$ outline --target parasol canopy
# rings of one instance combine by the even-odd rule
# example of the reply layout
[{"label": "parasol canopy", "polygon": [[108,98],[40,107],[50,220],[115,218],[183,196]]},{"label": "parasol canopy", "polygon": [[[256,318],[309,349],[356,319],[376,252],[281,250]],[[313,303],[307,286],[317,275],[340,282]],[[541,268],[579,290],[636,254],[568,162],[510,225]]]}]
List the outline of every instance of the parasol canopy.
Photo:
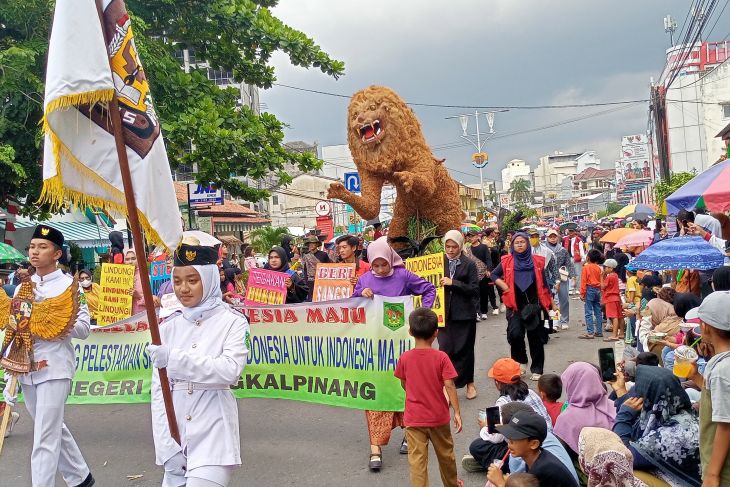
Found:
[{"label": "parasol canopy", "polygon": [[723,212],[730,210],[730,158],[709,168],[692,179],[666,198],[665,203],[668,215],[676,215],[681,209],[692,210],[697,207],[703,207],[710,211]]},{"label": "parasol canopy", "polygon": [[608,232],[600,238],[600,242],[607,243],[615,243],[622,238],[630,234],[639,231],[632,228],[617,228]]},{"label": "parasol canopy", "polygon": [[461,232],[465,234],[469,231],[474,231],[481,232],[482,228],[477,225],[470,223],[462,223],[461,228]]},{"label": "parasol canopy", "polygon": [[626,267],[633,269],[645,269],[658,271],[665,270],[687,269],[700,270],[711,270],[723,266],[724,257],[722,253],[699,236],[682,236],[663,240],[650,246]]},{"label": "parasol canopy", "polygon": [[653,240],[654,235],[652,231],[646,230],[637,230],[622,237],[615,243],[615,247],[635,247],[646,246],[650,245]]},{"label": "parasol canopy", "polygon": [[643,219],[633,215],[645,216],[654,215],[656,210],[653,206],[644,204],[632,204],[626,206],[611,216],[615,218],[625,218],[629,216],[634,216],[635,219]]},{"label": "parasol canopy", "polygon": [[193,237],[199,239],[200,245],[207,246],[213,246],[220,245],[222,242],[218,239],[207,233],[197,230],[190,230],[183,232],[183,238],[188,237]]},{"label": "parasol canopy", "polygon": [[561,233],[565,231],[567,229],[574,230],[578,227],[577,223],[573,222],[568,222],[560,225],[559,229]]},{"label": "parasol canopy", "polygon": [[4,243],[0,243],[0,264],[15,263],[19,263],[24,262],[29,259],[20,252],[11,246]]}]

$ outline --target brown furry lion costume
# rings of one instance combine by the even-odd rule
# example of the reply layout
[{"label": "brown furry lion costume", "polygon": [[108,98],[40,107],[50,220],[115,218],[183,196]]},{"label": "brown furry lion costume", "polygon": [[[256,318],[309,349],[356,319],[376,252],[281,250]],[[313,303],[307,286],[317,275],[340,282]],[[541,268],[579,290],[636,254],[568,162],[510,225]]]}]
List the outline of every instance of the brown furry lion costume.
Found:
[{"label": "brown furry lion costume", "polygon": [[449,230],[460,228],[463,216],[457,185],[439,159],[434,157],[422,134],[420,123],[413,112],[393,90],[379,86],[371,86],[353,94],[348,109],[348,138],[349,148],[360,175],[362,196],[358,196],[345,189],[341,182],[331,183],[327,197],[339,199],[350,205],[363,219],[370,220],[378,217],[383,184],[388,181],[396,187],[397,193],[393,214],[388,233],[389,237],[406,236],[410,217],[414,216],[432,221],[437,227],[437,233],[442,234]]}]

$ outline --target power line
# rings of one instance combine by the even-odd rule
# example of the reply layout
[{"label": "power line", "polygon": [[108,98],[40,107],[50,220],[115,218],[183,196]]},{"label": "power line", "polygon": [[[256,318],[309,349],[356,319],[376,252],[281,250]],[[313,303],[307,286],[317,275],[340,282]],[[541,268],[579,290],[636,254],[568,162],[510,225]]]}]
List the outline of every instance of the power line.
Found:
[{"label": "power line", "polygon": [[[541,131],[572,123],[607,114],[619,111],[631,107],[630,105],[626,106],[621,106],[569,119],[556,122],[546,125],[518,131],[497,135],[493,137],[489,140],[494,140]],[[434,146],[432,150],[448,150],[468,146],[468,143],[459,141],[438,146]],[[640,103],[638,101],[634,103]]]},{"label": "power line", "polygon": [[678,77],[685,63],[689,58],[693,49],[695,44],[701,39],[702,32],[709,19],[712,15],[717,3],[717,0],[712,0],[705,11],[702,11],[705,1],[703,0],[698,6],[692,18],[692,24],[688,30],[688,35],[693,27],[696,25],[696,29],[691,41],[689,44],[685,43],[682,49],[682,55],[680,56],[680,60],[676,68],[672,73],[669,80],[666,85],[667,90]]},{"label": "power line", "polygon": [[722,16],[722,15],[730,2],[730,0],[726,0],[724,5],[718,16],[715,21],[715,22],[706,37],[709,41],[711,35],[719,21]]},{"label": "power line", "polygon": [[[417,106],[435,108],[464,109],[495,109],[514,110],[559,109],[578,108],[619,105],[628,105],[640,102],[648,102],[650,99],[641,99],[637,100],[627,100],[577,104],[543,105],[519,105],[507,106],[485,105],[459,105],[443,104],[427,103],[405,102],[411,106]],[[334,97],[349,99],[352,96],[339,93],[329,92],[304,88],[278,83],[274,83],[274,85],[294,90]]]},{"label": "power line", "polygon": [[[688,11],[677,38],[682,40],[679,42],[680,50],[677,56],[678,59],[682,57],[686,44],[690,37],[690,31],[695,22],[697,13],[699,11],[698,0],[693,0],[690,5]],[[673,73],[670,71],[666,71],[670,63],[669,58],[667,58],[663,69],[659,78],[659,84],[663,84],[661,78],[666,72],[671,77]],[[691,20],[690,18],[690,14],[692,14]],[[683,36],[684,31],[684,38]]]}]

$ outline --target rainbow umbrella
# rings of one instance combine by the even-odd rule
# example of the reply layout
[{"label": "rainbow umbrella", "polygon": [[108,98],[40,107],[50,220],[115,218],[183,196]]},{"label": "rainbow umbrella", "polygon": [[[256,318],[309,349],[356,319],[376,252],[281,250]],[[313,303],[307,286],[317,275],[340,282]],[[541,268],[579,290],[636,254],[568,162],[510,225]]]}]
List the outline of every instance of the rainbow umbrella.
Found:
[{"label": "rainbow umbrella", "polygon": [[730,159],[713,166],[696,176],[665,199],[667,213],[674,216],[682,209],[691,210],[698,207],[703,208],[716,212],[730,211]]}]

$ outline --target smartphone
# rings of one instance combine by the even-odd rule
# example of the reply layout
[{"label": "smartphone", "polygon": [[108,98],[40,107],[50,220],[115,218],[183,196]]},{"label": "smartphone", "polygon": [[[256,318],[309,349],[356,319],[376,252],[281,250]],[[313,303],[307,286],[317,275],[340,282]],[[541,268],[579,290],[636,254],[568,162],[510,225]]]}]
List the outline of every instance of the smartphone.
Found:
[{"label": "smartphone", "polygon": [[602,380],[611,382],[615,380],[615,376],[616,370],[614,350],[613,348],[602,348],[598,350],[599,360],[599,367],[601,372]]},{"label": "smartphone", "polygon": [[497,433],[496,425],[501,424],[500,408],[497,406],[486,408],[486,419],[488,431],[491,434]]}]

